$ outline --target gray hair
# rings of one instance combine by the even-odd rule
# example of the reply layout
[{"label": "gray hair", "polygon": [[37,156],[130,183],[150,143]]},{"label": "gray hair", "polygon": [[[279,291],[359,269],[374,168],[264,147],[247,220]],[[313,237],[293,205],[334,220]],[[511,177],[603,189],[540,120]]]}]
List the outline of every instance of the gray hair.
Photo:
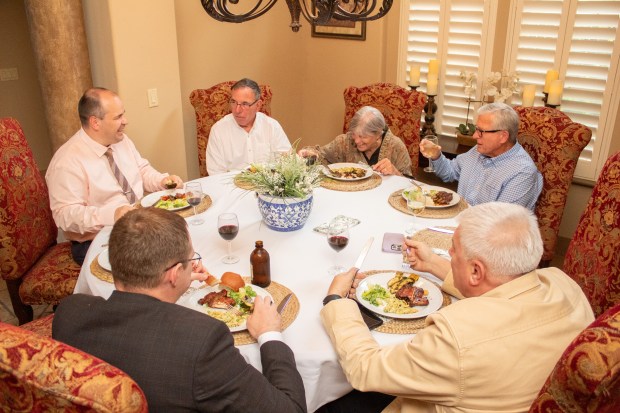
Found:
[{"label": "gray hair", "polygon": [[348,132],[366,136],[367,135],[375,136],[383,134],[387,128],[384,117],[378,109],[370,106],[364,106],[357,111],[351,120],[349,125]]},{"label": "gray hair", "polygon": [[478,115],[485,114],[494,114],[493,121],[493,129],[504,130],[508,131],[509,135],[509,139],[511,143],[515,144],[517,141],[519,122],[519,117],[515,110],[510,106],[504,103],[494,102],[485,105],[479,108]]},{"label": "gray hair", "polygon": [[538,265],[543,253],[543,244],[536,217],[531,211],[520,205],[498,202],[491,202],[474,206],[463,211],[457,218],[459,225],[460,241],[464,256],[467,260],[478,259],[485,263],[491,277],[506,277],[520,275],[534,270]]},{"label": "gray hair", "polygon": [[259,86],[256,82],[252,80],[247,78],[243,78],[235,83],[231,88],[231,91],[246,87],[249,88],[254,92],[255,98],[257,100],[261,98],[261,91]]}]

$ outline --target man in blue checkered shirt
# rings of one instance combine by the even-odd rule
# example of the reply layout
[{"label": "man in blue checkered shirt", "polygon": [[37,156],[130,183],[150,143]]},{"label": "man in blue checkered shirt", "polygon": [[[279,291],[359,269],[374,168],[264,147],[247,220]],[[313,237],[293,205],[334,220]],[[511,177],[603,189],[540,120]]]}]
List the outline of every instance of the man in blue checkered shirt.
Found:
[{"label": "man in blue checkered shirt", "polygon": [[543,178],[529,155],[517,141],[519,119],[517,114],[510,106],[503,103],[492,103],[481,107],[478,111],[476,130],[473,136],[478,144],[466,153],[459,155],[453,160],[447,159],[441,152],[441,147],[425,140],[420,142],[420,150],[425,156],[429,154],[436,175],[445,182],[459,181],[457,192],[471,205],[495,201],[519,204],[533,211],[543,186]]}]

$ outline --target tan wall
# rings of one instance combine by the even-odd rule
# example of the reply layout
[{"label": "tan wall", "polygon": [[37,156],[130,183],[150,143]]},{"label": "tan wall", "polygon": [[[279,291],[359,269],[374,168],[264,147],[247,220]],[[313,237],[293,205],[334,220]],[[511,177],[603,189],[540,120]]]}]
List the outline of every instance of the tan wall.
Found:
[{"label": "tan wall", "polygon": [[19,121],[24,131],[25,136],[32,150],[39,169],[46,169],[52,156],[52,147],[47,128],[36,66],[32,49],[24,5],[22,1],[6,0],[0,0],[0,68],[17,68],[19,80],[0,81],[0,117],[13,117]]},{"label": "tan wall", "polygon": [[[158,170],[177,174],[187,180],[186,150],[183,132],[182,111],[174,2],[170,0],[157,1],[141,0],[110,0],[106,2],[87,0],[84,4],[84,10],[94,84],[115,90],[122,97],[129,122],[126,132],[135,143],[142,155],[149,160]],[[148,107],[147,89],[157,88],[160,106]]]}]

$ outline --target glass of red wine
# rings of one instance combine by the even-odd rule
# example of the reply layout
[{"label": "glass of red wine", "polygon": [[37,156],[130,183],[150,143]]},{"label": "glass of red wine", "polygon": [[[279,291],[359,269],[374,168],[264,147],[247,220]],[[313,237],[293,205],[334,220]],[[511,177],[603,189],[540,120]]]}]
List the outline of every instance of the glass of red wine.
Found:
[{"label": "glass of red wine", "polygon": [[222,258],[222,262],[226,264],[231,264],[239,262],[239,257],[232,254],[232,241],[237,235],[239,231],[239,225],[237,215],[233,213],[223,213],[218,216],[218,231],[220,235],[224,240],[228,241],[228,250],[227,255]]},{"label": "glass of red wine", "polygon": [[190,182],[185,185],[185,189],[186,199],[189,204],[193,207],[194,214],[194,218],[188,222],[193,225],[199,225],[204,223],[203,219],[197,217],[196,207],[201,203],[204,195],[202,189],[200,182]]},{"label": "glass of red wine", "polygon": [[[344,249],[348,245],[349,241],[349,231],[347,223],[333,223],[328,227],[327,234],[327,239],[328,243],[332,249],[334,249],[337,253]],[[328,269],[328,273],[332,276],[346,271],[346,268],[340,265],[335,264]]]}]

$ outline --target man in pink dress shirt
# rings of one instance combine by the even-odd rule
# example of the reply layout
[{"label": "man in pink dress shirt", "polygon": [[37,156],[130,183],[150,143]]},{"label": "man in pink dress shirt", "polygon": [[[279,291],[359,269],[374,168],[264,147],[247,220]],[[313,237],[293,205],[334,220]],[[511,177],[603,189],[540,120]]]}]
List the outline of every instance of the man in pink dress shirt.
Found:
[{"label": "man in pink dress shirt", "polygon": [[145,190],[151,192],[164,189],[164,184],[173,181],[180,187],[184,184],[178,176],[161,173],[154,169],[147,160],[141,157],[134,144],[124,132],[127,121],[122,101],[116,93],[103,88],[92,88],[85,91],[78,104],[78,110],[82,128],[57,150],[51,161],[46,174],[46,179],[49,190],[50,204],[54,220],[64,232],[67,239],[72,241],[72,254],[77,263],[82,264],[90,243],[103,226],[111,225],[124,214],[134,208],[129,196],[123,189],[114,173],[106,152],[111,149],[114,162],[126,180],[137,201],[142,197]]}]

